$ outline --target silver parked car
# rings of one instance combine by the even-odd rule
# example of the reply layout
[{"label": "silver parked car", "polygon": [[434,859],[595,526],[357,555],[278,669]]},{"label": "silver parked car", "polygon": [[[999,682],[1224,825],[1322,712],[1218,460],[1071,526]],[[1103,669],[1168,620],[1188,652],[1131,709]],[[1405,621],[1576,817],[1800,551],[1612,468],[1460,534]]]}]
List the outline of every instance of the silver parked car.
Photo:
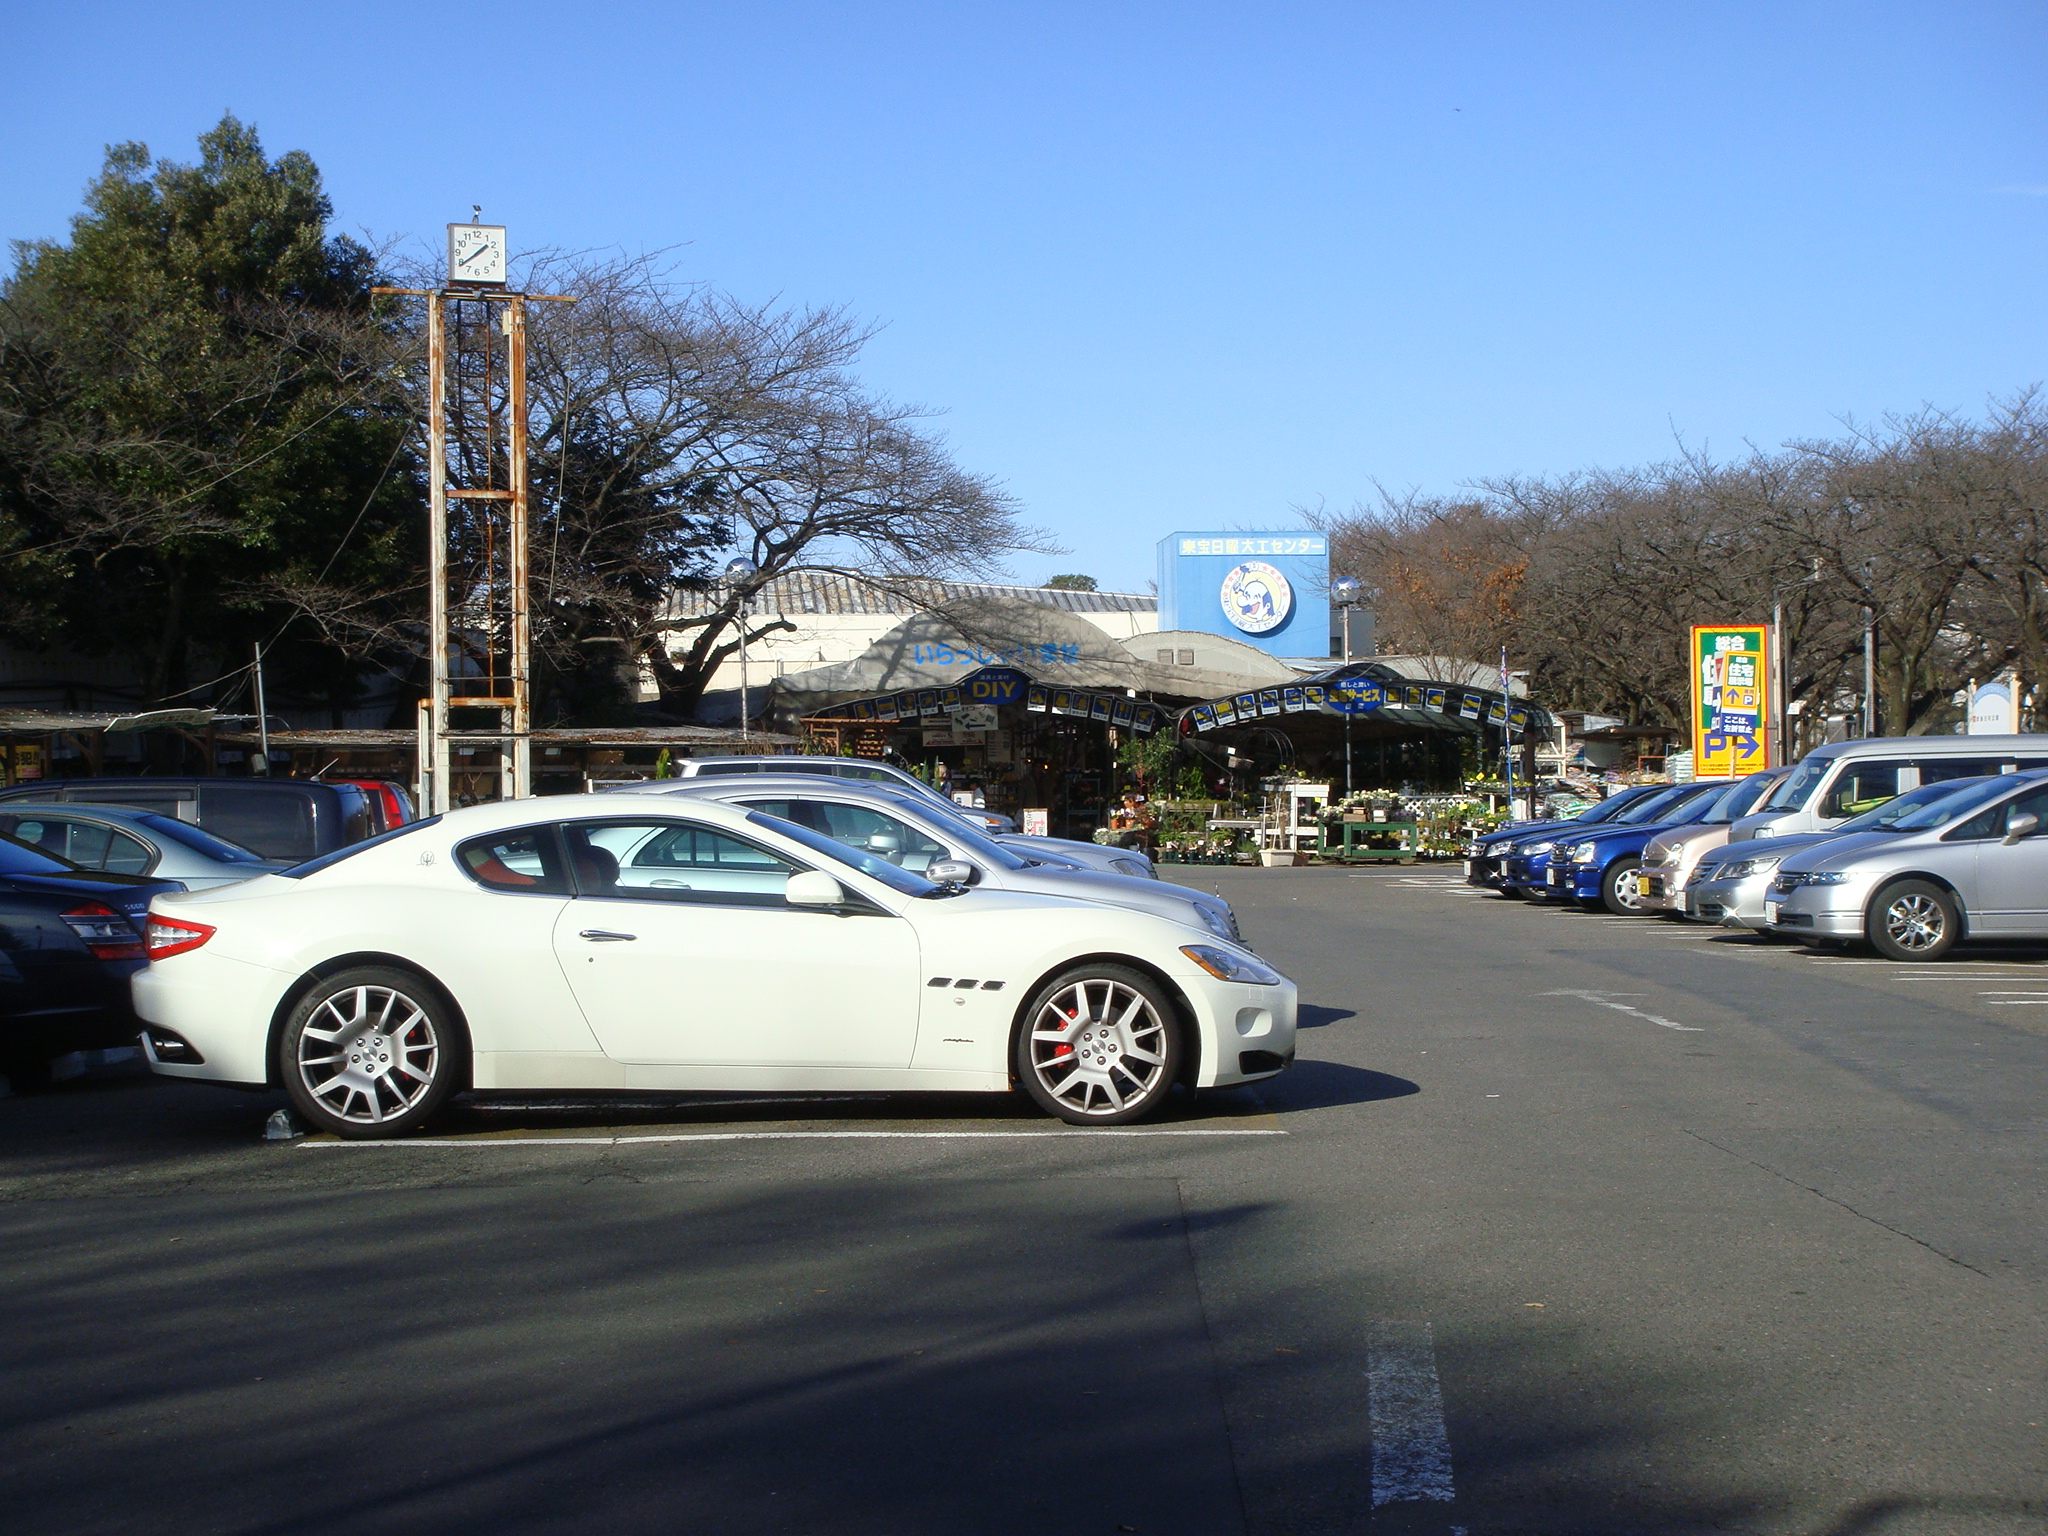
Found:
[{"label": "silver parked car", "polygon": [[669,795],[712,799],[777,816],[936,881],[1070,897],[1150,912],[1243,944],[1233,910],[1221,896],[1164,882],[1079,868],[1067,863],[1030,857],[933,808],[923,797],[897,793],[890,785],[794,775],[658,781]]},{"label": "silver parked car", "polygon": [[1896,797],[1833,829],[1791,836],[1729,843],[1704,855],[1683,892],[1683,915],[1695,920],[1755,931],[1766,929],[1764,900],[1781,864],[1793,856],[1845,836],[1889,831],[1894,825],[1975,786],[2001,781],[1981,776],[1929,784]]},{"label": "silver parked car", "polygon": [[294,861],[266,859],[251,850],[175,818],[143,810],[68,802],[55,804],[16,799],[0,805],[0,832],[59,856],[86,869],[182,881],[190,891],[235,883],[291,866]]},{"label": "silver parked car", "polygon": [[1837,839],[1795,855],[1782,863],[1765,899],[1765,920],[1773,931],[1830,943],[1866,939],[1878,953],[1893,960],[1924,961],[1939,958],[1965,937],[2048,939],[2048,771],[1994,778],[1898,820],[1888,829]]},{"label": "silver parked car", "polygon": [[1787,767],[1755,773],[1731,785],[1693,824],[1675,827],[1652,838],[1646,846],[1637,875],[1639,897],[1642,909],[1683,916],[1685,909],[1684,890],[1704,855],[1726,844],[1733,823],[1750,812],[1791,770]]},{"label": "silver parked car", "polygon": [[[710,779],[744,775],[793,773],[880,784],[944,808],[952,816],[1034,858],[1054,854],[1083,867],[1145,878],[1158,878],[1152,859],[1141,850],[1100,845],[1073,840],[1019,834],[1011,817],[981,808],[962,806],[917,777],[893,765],[869,759],[785,754],[781,755],[738,755],[683,759],[673,766],[677,777]],[[661,792],[669,781],[659,780],[611,786],[616,790]]]}]

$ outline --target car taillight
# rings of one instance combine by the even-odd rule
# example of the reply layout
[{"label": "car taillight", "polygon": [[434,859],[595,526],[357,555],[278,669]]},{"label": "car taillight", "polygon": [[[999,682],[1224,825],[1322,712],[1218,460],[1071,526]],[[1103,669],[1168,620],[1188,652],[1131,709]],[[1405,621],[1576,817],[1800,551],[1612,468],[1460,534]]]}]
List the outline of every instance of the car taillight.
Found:
[{"label": "car taillight", "polygon": [[148,920],[146,942],[148,958],[153,962],[193,950],[205,944],[217,930],[213,926],[167,917],[151,911]]},{"label": "car taillight", "polygon": [[62,918],[96,959],[106,961],[144,958],[145,950],[133,926],[123,914],[98,902],[88,902],[63,912]]}]

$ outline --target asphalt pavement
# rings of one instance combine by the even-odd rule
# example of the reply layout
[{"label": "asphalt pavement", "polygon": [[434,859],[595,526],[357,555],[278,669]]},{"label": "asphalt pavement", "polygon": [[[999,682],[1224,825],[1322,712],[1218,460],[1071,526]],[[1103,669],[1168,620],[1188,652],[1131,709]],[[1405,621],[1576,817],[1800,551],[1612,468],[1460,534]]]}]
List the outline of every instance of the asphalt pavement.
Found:
[{"label": "asphalt pavement", "polygon": [[827,1533],[831,1536],[1644,1533],[1890,1536],[2048,1531],[2043,1170],[2048,1158],[2048,948],[1970,949],[1920,968],[1828,955],[1676,923],[1543,909],[1472,892],[1441,866],[1356,870],[1181,870],[1175,877],[1228,895],[1255,946],[1301,982],[1306,1026],[1294,1071],[1121,1134],[1070,1131],[1005,1100],[854,1095],[772,1100],[533,1097],[460,1105],[431,1136],[397,1146],[259,1140],[275,1100],[114,1074],[0,1102],[0,1221],[4,1226],[0,1503],[12,1529],[53,1533]]}]

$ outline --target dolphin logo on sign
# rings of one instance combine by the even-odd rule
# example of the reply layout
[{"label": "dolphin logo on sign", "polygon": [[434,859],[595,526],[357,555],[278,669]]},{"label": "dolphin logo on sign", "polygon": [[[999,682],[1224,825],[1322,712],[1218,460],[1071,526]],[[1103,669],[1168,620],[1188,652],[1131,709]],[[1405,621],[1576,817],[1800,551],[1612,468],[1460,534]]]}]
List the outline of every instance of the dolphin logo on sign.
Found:
[{"label": "dolphin logo on sign", "polygon": [[1225,615],[1235,627],[1248,634],[1265,634],[1284,624],[1291,613],[1293,602],[1291,587],[1285,576],[1271,565],[1260,561],[1248,561],[1238,565],[1225,575],[1218,594]]}]

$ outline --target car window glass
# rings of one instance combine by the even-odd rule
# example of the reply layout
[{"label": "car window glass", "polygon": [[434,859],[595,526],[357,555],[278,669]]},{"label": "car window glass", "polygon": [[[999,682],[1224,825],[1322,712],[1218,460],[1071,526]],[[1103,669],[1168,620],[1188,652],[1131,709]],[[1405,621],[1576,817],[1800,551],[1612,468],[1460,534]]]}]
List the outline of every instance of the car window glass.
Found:
[{"label": "car window glass", "polygon": [[2000,762],[1996,759],[1941,758],[1923,761],[1920,765],[1920,782],[1924,786],[1951,780],[1996,775],[2000,772]]},{"label": "car window glass", "polygon": [[73,802],[127,806],[175,818],[181,804],[190,804],[194,797],[191,791],[182,792],[173,788],[145,788],[125,789],[116,783],[67,786],[65,798]]},{"label": "car window glass", "polygon": [[835,765],[828,761],[809,760],[798,758],[793,758],[785,762],[779,762],[773,766],[773,772],[791,772],[830,776],[835,775]]},{"label": "car window glass", "polygon": [[2048,786],[2041,786],[1999,806],[1986,813],[1991,820],[1991,835],[2002,837],[2010,830],[2014,819],[2023,815],[2032,815],[2048,826]]},{"label": "car window glass", "polygon": [[489,834],[462,842],[455,850],[458,864],[477,883],[495,890],[532,894],[569,895],[568,881],[560,867],[553,837],[543,827],[526,827]]},{"label": "car window glass", "polygon": [[201,825],[268,858],[305,860],[320,852],[311,791],[249,786],[209,784],[201,787],[200,818]]},{"label": "car window glass", "polygon": [[1620,792],[1583,812],[1575,820],[1589,824],[1612,821],[1646,797],[1645,792],[1631,790]]},{"label": "car window glass", "polygon": [[786,820],[771,817],[758,810],[748,812],[748,819],[819,854],[826,860],[848,866],[902,894],[924,897],[937,894],[946,889],[916,874],[838,842],[816,831]]},{"label": "car window glass", "polygon": [[0,819],[0,830],[23,843],[28,844],[59,858],[68,857],[68,825],[65,821],[44,816],[9,816]]},{"label": "car window glass", "polygon": [[318,857],[272,873],[285,878],[300,879],[322,872],[375,847],[422,832],[438,824],[442,817],[437,814],[364,840],[341,847]]},{"label": "car window glass", "polygon": [[1796,811],[1803,808],[1821,781],[1835,764],[1835,757],[1814,755],[1803,760],[1792,773],[1773,793],[1762,808],[1766,811]]},{"label": "car window glass", "polygon": [[100,868],[112,873],[127,874],[147,874],[150,870],[156,856],[145,844],[124,832],[111,831]]},{"label": "car window glass", "polygon": [[1907,824],[1914,815],[1926,806],[1955,797],[1960,791],[1982,781],[1976,780],[1954,780],[1921,787],[1903,794],[1873,810],[1844,823],[1834,831],[1841,834],[1869,831],[1893,830]]},{"label": "car window glass", "polygon": [[73,872],[77,868],[68,859],[0,833],[0,874],[32,874],[59,875]]},{"label": "car window glass", "polygon": [[[1990,819],[1978,815],[2014,791],[2009,779],[1991,778],[1979,782],[1976,787],[1956,790],[1903,817],[1894,827],[1901,832],[1928,830],[1950,825],[1953,829],[1945,835],[1945,840],[1990,835]],[[1984,829],[1975,832],[1969,829],[1981,819]]]},{"label": "car window glass", "polygon": [[1719,824],[1729,823],[1751,813],[1776,782],[1766,776],[1756,776],[1732,786],[1704,820]]},{"label": "car window glass", "polygon": [[820,820],[819,829],[840,842],[868,852],[902,868],[921,873],[933,863],[949,856],[946,847],[903,821],[872,808],[835,803],[819,804]]},{"label": "car window glass", "polygon": [[697,770],[697,776],[760,772],[761,765],[749,762],[736,762],[726,763],[713,760],[701,762]]},{"label": "car window glass", "polygon": [[1691,786],[1681,786],[1651,795],[1625,810],[1616,820],[1621,824],[1644,825],[1665,819],[1665,814],[1689,798],[1693,791]]},{"label": "car window glass", "polygon": [[803,867],[753,843],[701,824],[660,819],[621,819],[614,821],[565,823],[562,830],[579,895],[730,905],[784,907],[787,879]]},{"label": "car window glass", "polygon": [[1865,760],[1846,763],[1826,792],[1816,814],[1824,818],[1852,817],[1876,808],[1899,795],[1901,771],[1909,765],[1899,760]]},{"label": "car window glass", "polygon": [[847,778],[872,781],[881,780],[893,781],[895,776],[882,769],[855,765],[841,765],[838,770],[839,775]]},{"label": "car window glass", "polygon": [[175,842],[212,860],[227,863],[262,863],[262,857],[251,850],[191,824],[152,814],[145,814],[140,818],[144,826],[160,838]]},{"label": "car window glass", "polygon": [[[112,832],[106,825],[87,822],[62,822],[56,824],[56,830],[65,835],[62,845],[55,849],[82,867],[92,869],[105,869]],[[49,846],[38,839],[39,846]]]}]

